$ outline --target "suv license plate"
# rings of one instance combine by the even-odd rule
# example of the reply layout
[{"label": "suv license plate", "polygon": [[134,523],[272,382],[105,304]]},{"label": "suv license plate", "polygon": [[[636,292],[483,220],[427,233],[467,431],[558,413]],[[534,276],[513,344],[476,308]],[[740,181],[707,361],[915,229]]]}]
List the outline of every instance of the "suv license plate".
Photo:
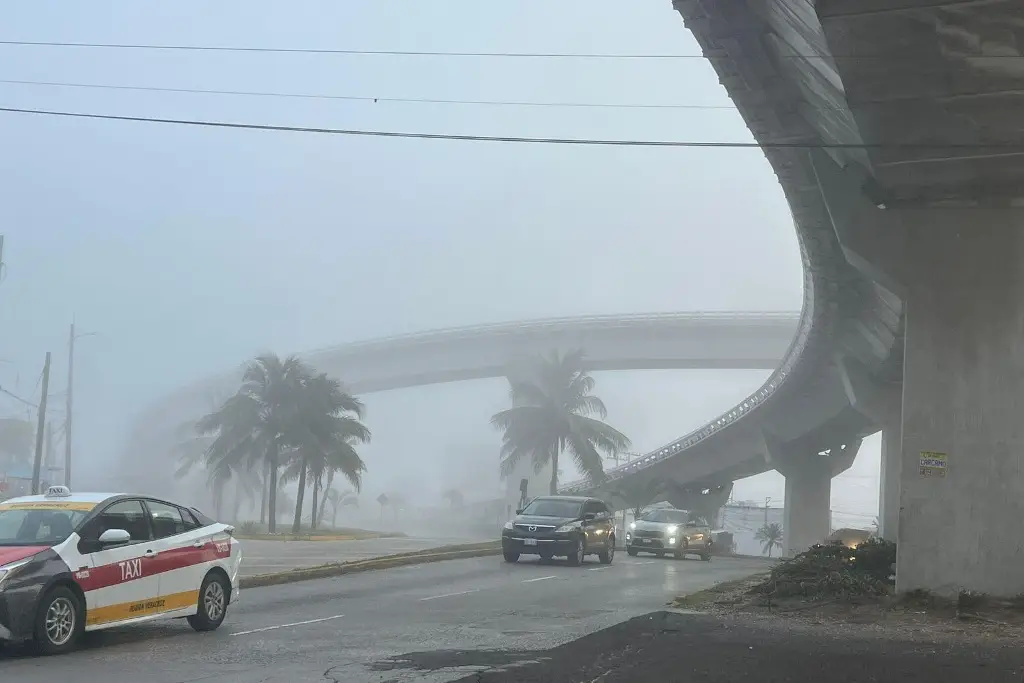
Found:
[{"label": "suv license plate", "polygon": [[648,544],[652,541],[650,539],[644,538],[643,540],[642,538],[642,543]]},{"label": "suv license plate", "polygon": [[528,538],[524,539],[524,545],[527,546],[536,546],[537,544],[537,540],[532,538]]}]

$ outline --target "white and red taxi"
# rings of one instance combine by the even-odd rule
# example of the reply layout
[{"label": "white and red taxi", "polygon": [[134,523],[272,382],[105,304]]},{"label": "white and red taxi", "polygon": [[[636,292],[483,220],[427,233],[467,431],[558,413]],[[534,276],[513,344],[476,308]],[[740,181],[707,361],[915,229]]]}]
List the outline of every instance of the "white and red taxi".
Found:
[{"label": "white and red taxi", "polygon": [[65,487],[53,486],[44,495],[15,498],[0,502],[0,641],[32,641],[41,653],[54,654],[71,650],[82,632],[160,619],[185,617],[198,632],[216,629],[224,621],[228,605],[238,599],[241,551],[231,526],[210,520],[197,510],[149,497],[123,494],[73,493]]}]

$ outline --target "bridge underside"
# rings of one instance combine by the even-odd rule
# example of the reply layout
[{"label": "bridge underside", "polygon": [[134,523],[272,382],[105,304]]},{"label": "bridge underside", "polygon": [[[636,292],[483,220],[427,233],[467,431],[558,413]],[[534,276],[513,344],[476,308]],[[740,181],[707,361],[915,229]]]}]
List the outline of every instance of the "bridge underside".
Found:
[{"label": "bridge underside", "polygon": [[[1024,58],[1024,4],[1011,0],[934,3],[923,0],[675,0],[680,11],[775,169],[792,209],[805,265],[805,319],[810,325],[796,363],[772,398],[669,458],[612,478],[660,476],[679,484],[711,485],[725,478],[774,467],[786,474],[789,507],[819,508],[828,471],[818,455],[855,444],[868,433],[883,430],[883,464],[880,518],[884,536],[900,539],[899,588],[950,592],[964,587],[997,594],[1024,593],[1024,576],[1011,570],[1024,538],[999,520],[1016,519],[1024,509],[1024,471],[1012,464],[1024,441],[1016,411],[1024,370],[1021,334],[1024,329],[1024,214]],[[788,534],[810,534],[821,525],[790,517]]]}]

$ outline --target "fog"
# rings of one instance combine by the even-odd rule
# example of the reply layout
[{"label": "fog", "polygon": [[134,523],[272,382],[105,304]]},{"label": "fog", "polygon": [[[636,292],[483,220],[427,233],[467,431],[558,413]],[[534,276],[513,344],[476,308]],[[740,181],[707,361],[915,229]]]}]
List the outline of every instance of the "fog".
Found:
[{"label": "fog", "polygon": [[[0,305],[6,332],[0,356],[0,388],[37,403],[43,355],[52,350],[51,418],[63,426],[68,324],[93,333],[76,344],[75,487],[106,488],[128,464],[150,477],[134,483],[150,491],[178,491],[167,452],[129,447],[134,420],[145,408],[184,385],[230,370],[259,352],[293,353],[356,340],[442,327],[555,316],[674,311],[795,311],[801,307],[802,270],[791,218],[776,178],[759,150],[560,146],[369,138],[72,119],[4,113],[0,130],[1,230],[6,239]],[[489,135],[750,142],[750,135],[707,62],[701,59],[519,59],[168,51],[0,46],[5,80],[402,98],[678,105],[710,108],[599,108],[375,102],[114,90],[0,83],[2,106],[125,115],[301,126]],[[22,40],[446,51],[700,54],[668,0],[521,2],[363,3],[182,2],[165,5],[110,0],[98,5],[42,0],[5,8],[4,35]],[[449,487],[481,495],[497,489],[497,434],[487,420],[508,403],[504,381],[483,380],[378,393],[364,397],[373,441],[361,451],[367,464],[363,500],[394,492],[421,506],[437,506]],[[760,385],[768,373],[743,371],[598,373],[596,392],[609,405],[609,422],[631,437],[636,452],[655,448],[726,410]],[[877,507],[878,437],[867,440],[854,467],[833,483],[833,506],[864,524]],[[783,501],[782,478],[772,472],[737,483],[735,498]],[[30,416],[32,409],[6,393],[0,399],[4,416]]]}]

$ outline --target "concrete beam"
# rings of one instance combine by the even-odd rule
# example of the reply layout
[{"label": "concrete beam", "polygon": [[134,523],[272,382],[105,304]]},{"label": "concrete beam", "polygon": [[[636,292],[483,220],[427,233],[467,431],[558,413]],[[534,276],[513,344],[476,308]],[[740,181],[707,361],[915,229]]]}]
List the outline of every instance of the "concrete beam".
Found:
[{"label": "concrete beam", "polygon": [[907,253],[906,233],[899,212],[885,210],[884,199],[869,173],[862,167],[853,163],[841,168],[827,151],[819,149],[809,152],[810,158],[821,194],[841,247],[849,263],[867,277],[900,296],[906,291],[905,278],[902,267]]},{"label": "concrete beam", "polygon": [[719,512],[729,499],[733,489],[733,483],[709,488],[699,488],[691,486],[671,486],[662,498],[677,508],[688,510],[704,515],[714,525]]},{"label": "concrete beam", "polygon": [[857,360],[838,354],[834,361],[845,393],[852,407],[871,420],[881,429],[899,422],[902,396],[902,385],[882,385],[875,381]]}]

